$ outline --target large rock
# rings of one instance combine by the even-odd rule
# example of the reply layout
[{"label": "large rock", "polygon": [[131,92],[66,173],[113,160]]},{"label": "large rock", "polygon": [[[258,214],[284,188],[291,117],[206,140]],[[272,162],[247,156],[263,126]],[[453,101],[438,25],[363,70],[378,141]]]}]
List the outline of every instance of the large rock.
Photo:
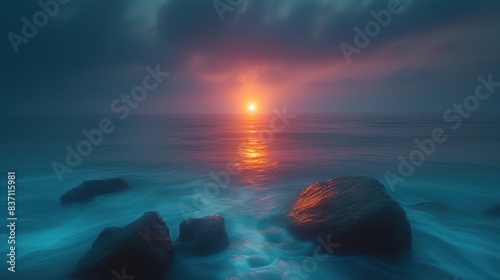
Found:
[{"label": "large rock", "polygon": [[98,180],[84,181],[77,187],[70,190],[61,196],[60,199],[61,203],[82,202],[87,202],[92,200],[96,196],[114,193],[128,189],[128,184],[126,180],[119,178],[111,178],[113,179]]},{"label": "large rock", "polygon": [[207,255],[219,252],[229,247],[229,241],[225,226],[225,221],[223,217],[216,215],[214,216],[207,216],[203,218],[193,219],[188,219],[181,222],[179,231],[179,236],[175,245],[178,250],[184,253],[192,255]]},{"label": "large rock", "polygon": [[[113,227],[104,229],[93,243],[91,249],[80,259],[73,272],[72,276],[79,279],[106,280],[115,278],[120,279],[117,275],[121,275],[122,279],[132,279],[132,275],[137,279],[164,279],[166,273],[170,265],[173,255],[173,247],[170,238],[169,229],[161,217],[157,212],[147,212],[142,217],[130,224],[122,228]],[[126,278],[125,275],[130,276]]]},{"label": "large rock", "polygon": [[313,184],[302,191],[292,208],[288,216],[288,227],[291,232],[302,238],[316,240],[320,238],[326,243],[335,243],[333,253],[344,254],[391,255],[410,250],[412,237],[410,225],[405,212],[398,203],[388,195],[383,185],[375,179],[368,177],[340,177]]}]

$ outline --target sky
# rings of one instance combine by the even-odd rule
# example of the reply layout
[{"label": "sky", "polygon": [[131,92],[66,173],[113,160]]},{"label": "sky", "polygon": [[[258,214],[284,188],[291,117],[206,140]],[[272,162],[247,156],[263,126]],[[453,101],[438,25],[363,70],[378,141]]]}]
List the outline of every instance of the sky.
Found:
[{"label": "sky", "polygon": [[[148,78],[150,89],[133,104],[139,113],[240,113],[252,102],[262,113],[286,106],[291,112],[441,112],[475,92],[479,76],[493,75],[493,80],[500,80],[500,2],[492,0],[399,0],[157,0],[145,1],[117,0],[101,1],[50,0],[32,1],[2,0],[0,4],[1,31],[0,78],[1,109],[3,113],[66,114],[107,113],[126,103],[122,98],[139,92],[152,69],[170,73]],[[494,96],[480,106],[486,113],[500,109],[500,96]],[[27,25],[37,28],[34,33]]]}]

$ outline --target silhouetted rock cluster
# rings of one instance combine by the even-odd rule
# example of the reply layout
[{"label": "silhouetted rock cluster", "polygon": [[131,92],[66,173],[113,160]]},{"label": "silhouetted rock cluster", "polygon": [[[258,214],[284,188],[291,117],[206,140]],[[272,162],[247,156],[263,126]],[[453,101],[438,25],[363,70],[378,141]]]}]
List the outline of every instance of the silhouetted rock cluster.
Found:
[{"label": "silhouetted rock cluster", "polygon": [[[405,212],[398,203],[388,195],[383,185],[375,179],[367,177],[340,177],[316,183],[304,189],[298,197],[287,217],[288,229],[299,238],[314,240],[322,239],[326,244],[338,244],[333,253],[341,254],[392,255],[405,252],[411,249],[412,235],[410,225]],[[188,257],[216,254],[230,247],[224,218],[217,215],[181,221],[179,228],[179,236],[174,246],[171,241],[169,229],[158,212],[147,212],[137,220],[122,228],[113,227],[102,230],[88,252],[79,260],[72,273],[73,278],[98,280],[121,279],[145,279],[152,280],[166,279],[168,270],[172,267],[174,251]],[[69,191],[60,197],[62,203],[91,201],[95,196],[121,191],[129,187],[124,179],[113,179],[86,181],[76,188]],[[249,259],[249,266],[258,267],[268,265],[271,261],[255,256]],[[280,275],[271,273],[263,275],[244,274],[241,279],[256,279],[260,277],[276,278]],[[498,207],[491,209],[492,214],[498,213]]]},{"label": "silhouetted rock cluster", "polygon": [[[113,227],[104,229],[93,243],[91,249],[85,253],[73,270],[72,275],[75,279],[100,280],[119,279],[141,279],[156,280],[165,279],[168,271],[171,266],[174,253],[174,248],[171,241],[169,229],[158,212],[147,212],[141,218],[122,228]],[[229,241],[226,231],[224,218],[220,216],[208,216],[203,218],[184,220],[180,226],[180,233],[175,250],[197,256],[202,256],[219,252],[229,247]]]}]

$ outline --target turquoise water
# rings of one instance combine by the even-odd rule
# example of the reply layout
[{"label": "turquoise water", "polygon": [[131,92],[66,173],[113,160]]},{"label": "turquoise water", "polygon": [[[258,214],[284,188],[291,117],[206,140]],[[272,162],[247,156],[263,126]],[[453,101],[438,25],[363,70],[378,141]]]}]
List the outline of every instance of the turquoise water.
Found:
[{"label": "turquoise water", "polygon": [[[80,130],[96,128],[102,116],[60,117],[56,116],[14,117],[1,124],[4,159],[1,163],[1,170],[15,170],[17,174],[17,261],[15,274],[7,273],[6,264],[3,260],[1,279],[68,279],[68,274],[104,227],[123,226],[138,218],[146,211],[159,211],[169,227],[173,241],[178,237],[178,226],[184,218],[218,214],[225,217],[231,245],[229,250],[214,256],[201,258],[185,258],[176,255],[169,279],[404,279],[500,279],[500,226],[499,219],[486,216],[484,210],[500,202],[500,189],[497,182],[500,176],[500,118],[496,116],[474,116],[455,131],[437,115],[298,115],[277,132],[263,134],[268,141],[262,141],[258,134],[269,129],[272,115],[208,115],[132,116],[124,121],[114,120],[115,130],[105,135],[103,141],[70,173],[64,174],[60,183],[51,165],[55,161],[65,164],[66,146],[76,147],[78,142],[85,139]],[[295,198],[302,189],[317,181],[344,175],[360,175],[373,176],[385,184],[384,171],[397,172],[399,155],[406,156],[415,149],[414,139],[426,139],[437,126],[443,129],[449,137],[412,175],[389,192],[406,210],[413,232],[413,250],[407,257],[391,262],[360,256],[330,256],[327,260],[317,261],[310,258],[317,244],[295,240],[283,226],[283,220]],[[88,204],[65,206],[59,205],[59,196],[82,181],[123,176],[132,186],[128,192],[98,198]],[[209,174],[226,170],[228,165],[240,173],[230,176],[226,187],[208,191],[208,196],[203,194],[206,184],[215,181]],[[414,206],[423,202],[445,203],[449,209]],[[4,260],[7,246],[3,237],[0,246]],[[0,209],[7,209],[3,199]],[[7,233],[3,226],[0,234]]]}]

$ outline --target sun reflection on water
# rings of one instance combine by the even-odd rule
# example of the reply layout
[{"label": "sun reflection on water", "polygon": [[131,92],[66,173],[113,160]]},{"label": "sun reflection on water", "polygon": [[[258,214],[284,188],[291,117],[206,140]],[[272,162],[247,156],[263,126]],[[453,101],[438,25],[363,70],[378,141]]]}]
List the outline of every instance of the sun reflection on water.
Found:
[{"label": "sun reflection on water", "polygon": [[255,116],[251,115],[247,123],[243,127],[246,136],[246,140],[238,146],[238,160],[235,165],[236,168],[241,171],[240,176],[243,182],[255,187],[261,187],[262,182],[271,178],[272,176],[273,170],[277,168],[279,162],[272,159],[269,155],[269,144],[264,141],[259,135],[266,128],[258,126],[258,121]]}]

